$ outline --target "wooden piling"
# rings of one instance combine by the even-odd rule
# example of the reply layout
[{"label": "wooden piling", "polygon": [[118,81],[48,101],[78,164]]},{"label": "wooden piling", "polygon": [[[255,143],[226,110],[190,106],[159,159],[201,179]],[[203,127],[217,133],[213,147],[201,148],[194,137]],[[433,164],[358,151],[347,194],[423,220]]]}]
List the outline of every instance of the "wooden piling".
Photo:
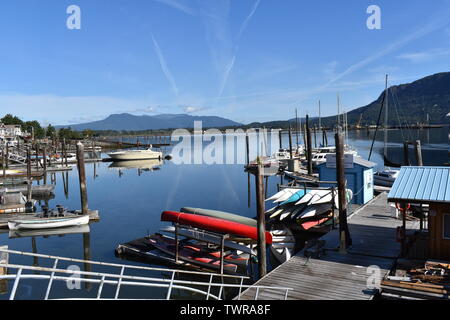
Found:
[{"label": "wooden piling", "polygon": [[409,166],[410,165],[409,158],[409,142],[407,141],[406,140],[403,144],[403,150],[404,164],[405,166]]},{"label": "wooden piling", "polygon": [[258,256],[258,263],[259,279],[265,276],[267,272],[266,261],[266,250],[265,227],[265,200],[264,195],[263,172],[263,167],[259,160],[255,177],[256,185],[257,216],[258,244],[258,250],[257,248]]},{"label": "wooden piling", "polygon": [[[8,285],[7,280],[0,280],[0,294],[6,294],[8,291]],[[6,252],[0,252],[0,264],[8,264],[9,260],[8,253]],[[7,275],[7,268],[3,267],[0,267],[0,275]],[[8,246],[0,246],[0,249],[4,250],[8,250]]]},{"label": "wooden piling", "polygon": [[6,179],[6,153],[5,149],[2,149],[2,165],[3,175],[3,179]]},{"label": "wooden piling", "polygon": [[282,149],[282,131],[281,129],[278,133],[279,141],[279,148]]},{"label": "wooden piling", "polygon": [[309,126],[309,115],[306,115],[306,121],[307,147],[307,170],[309,175],[312,175],[313,171],[312,164],[312,149],[311,132]]},{"label": "wooden piling", "polygon": [[30,147],[27,147],[27,187],[27,201],[29,202],[31,201],[32,191],[31,186],[32,182],[31,177],[31,154]]},{"label": "wooden piling", "polygon": [[347,246],[351,245],[351,238],[349,232],[347,221],[347,211],[346,188],[346,184],[344,162],[344,145],[343,136],[341,132],[335,133],[336,157],[336,173],[338,189],[339,216],[339,224],[340,246],[339,253],[346,253]]},{"label": "wooden piling", "polygon": [[84,214],[88,214],[88,199],[87,195],[86,178],[85,170],[84,151],[84,145],[80,142],[78,142],[76,147],[77,149],[77,164],[79,177],[80,189],[80,193],[82,212]]},{"label": "wooden piling", "polygon": [[415,149],[417,164],[419,166],[423,166],[422,154],[421,147],[421,141],[419,140],[418,139],[415,143]]}]

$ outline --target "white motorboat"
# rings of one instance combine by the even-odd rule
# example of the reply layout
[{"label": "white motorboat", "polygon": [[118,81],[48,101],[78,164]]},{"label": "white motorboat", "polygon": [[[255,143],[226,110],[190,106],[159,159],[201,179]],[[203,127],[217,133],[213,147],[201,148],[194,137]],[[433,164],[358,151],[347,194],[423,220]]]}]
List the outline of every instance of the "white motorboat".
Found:
[{"label": "white motorboat", "polygon": [[108,153],[108,155],[111,159],[115,161],[120,160],[139,160],[158,159],[162,160],[162,152],[152,150],[151,147],[147,149],[142,149],[126,150]]},{"label": "white motorboat", "polygon": [[393,184],[399,173],[399,170],[387,169],[380,171],[374,173],[374,184],[379,186],[392,187]]}]

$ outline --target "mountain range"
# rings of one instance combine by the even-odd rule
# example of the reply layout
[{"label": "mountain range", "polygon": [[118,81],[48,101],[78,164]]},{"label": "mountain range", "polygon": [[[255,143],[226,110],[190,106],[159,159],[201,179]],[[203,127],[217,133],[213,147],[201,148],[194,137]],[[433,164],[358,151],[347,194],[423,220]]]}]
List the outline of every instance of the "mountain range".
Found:
[{"label": "mountain range", "polygon": [[[187,128],[193,128],[194,121],[202,121],[203,128],[215,128],[240,126],[241,124],[231,120],[215,116],[194,116],[186,114],[163,114],[151,116],[147,115],[138,116],[126,113],[120,114],[113,114],[102,120],[87,123],[70,125],[71,130],[79,131],[87,129],[96,130],[136,131],[168,129]],[[70,127],[68,126],[57,126],[60,127]]]},{"label": "mountain range", "polygon": [[[450,123],[450,119],[447,115],[450,110],[450,72],[442,72],[418,80],[411,83],[392,86],[388,89],[387,101],[389,114],[388,119],[389,125],[421,124],[445,124]],[[296,119],[265,122],[264,123],[256,122],[244,125],[231,120],[215,116],[194,116],[186,114],[164,114],[151,116],[147,115],[138,116],[126,113],[110,115],[104,120],[80,124],[71,125],[72,130],[78,131],[88,129],[97,130],[136,131],[187,128],[192,128],[195,121],[202,121],[203,128],[246,127],[287,128],[289,123],[294,124]],[[347,119],[349,126],[359,123],[363,125],[373,125],[377,123],[381,105],[385,96],[385,89],[376,100],[365,106],[354,109],[347,113]],[[336,115],[321,118],[321,124],[330,127],[336,124],[337,118]],[[311,125],[318,124],[318,118],[311,118]],[[384,111],[380,120],[384,120]]]}]

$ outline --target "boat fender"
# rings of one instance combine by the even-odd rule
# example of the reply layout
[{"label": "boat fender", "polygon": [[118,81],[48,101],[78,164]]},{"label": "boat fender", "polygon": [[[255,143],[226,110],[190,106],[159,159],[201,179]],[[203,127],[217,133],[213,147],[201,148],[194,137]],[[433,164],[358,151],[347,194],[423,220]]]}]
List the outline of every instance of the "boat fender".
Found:
[{"label": "boat fender", "polygon": [[[405,210],[401,205],[402,204],[396,203],[395,202],[395,206],[398,210],[402,211],[406,211]],[[411,205],[409,202],[406,206],[406,210],[409,210],[411,206]]]}]

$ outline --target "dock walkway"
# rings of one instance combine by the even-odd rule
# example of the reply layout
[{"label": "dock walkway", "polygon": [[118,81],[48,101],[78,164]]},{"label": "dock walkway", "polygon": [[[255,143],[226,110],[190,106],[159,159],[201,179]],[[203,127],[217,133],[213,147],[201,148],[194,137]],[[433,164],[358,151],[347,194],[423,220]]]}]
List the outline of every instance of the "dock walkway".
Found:
[{"label": "dock walkway", "polygon": [[[349,217],[348,224],[353,243],[346,254],[339,253],[339,230],[335,229],[319,239],[324,241],[323,252],[319,257],[306,258],[303,250],[294,256],[261,279],[254,285],[277,286],[291,287],[295,290],[289,292],[288,299],[303,300],[368,300],[373,298],[375,290],[367,288],[369,277],[374,275],[374,269],[368,267],[379,266],[380,277],[384,277],[392,267],[400,253],[401,248],[400,243],[396,241],[396,228],[402,225],[402,220],[394,218],[387,202],[387,193],[382,193],[366,205],[357,210]],[[259,290],[258,295],[259,299],[276,300],[285,298],[276,292],[267,290]],[[249,300],[254,298],[256,292],[255,288],[250,288],[242,293],[240,300]],[[414,230],[419,228],[419,223],[415,221],[407,221],[407,230]]]}]

